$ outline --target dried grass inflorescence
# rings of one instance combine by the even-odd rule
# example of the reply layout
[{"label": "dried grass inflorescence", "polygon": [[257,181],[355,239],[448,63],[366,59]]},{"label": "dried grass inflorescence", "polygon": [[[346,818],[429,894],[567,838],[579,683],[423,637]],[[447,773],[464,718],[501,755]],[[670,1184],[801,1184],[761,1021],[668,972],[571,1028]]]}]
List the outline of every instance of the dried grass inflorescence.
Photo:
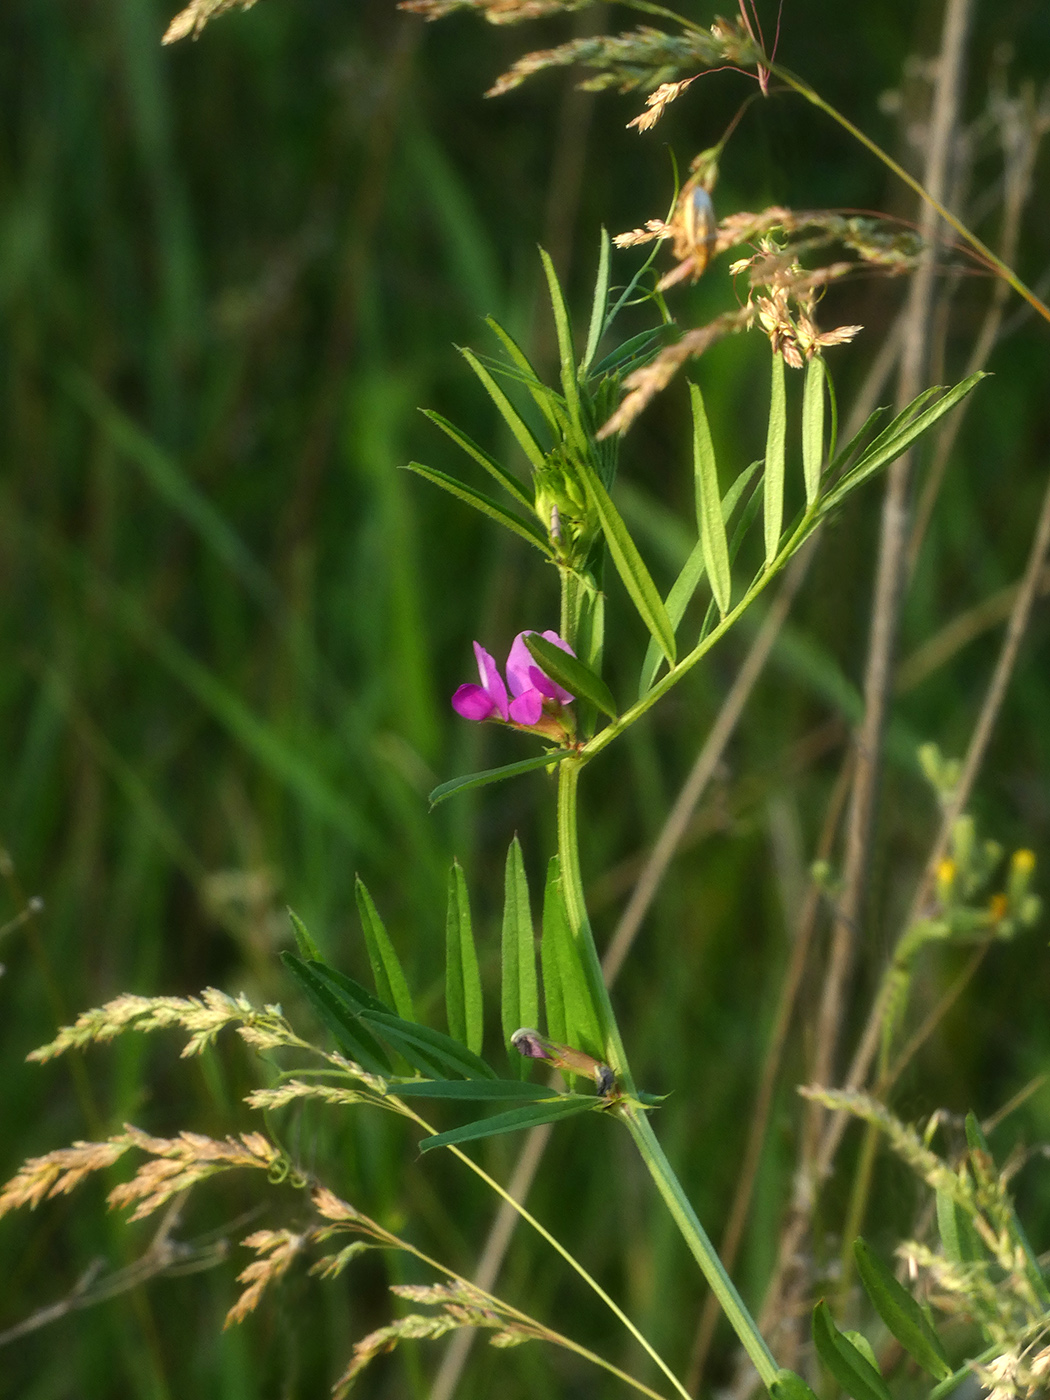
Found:
[{"label": "dried grass inflorescence", "polygon": [[963,1229],[972,1233],[975,1247],[967,1251],[973,1257],[957,1258],[918,1240],[907,1240],[896,1249],[910,1277],[920,1283],[929,1306],[947,1317],[979,1325],[999,1355],[983,1364],[971,1363],[978,1380],[995,1400],[1025,1400],[1046,1392],[1050,1366],[1050,1326],[1037,1264],[1025,1249],[1008,1186],[1020,1163],[1019,1157],[998,1168],[987,1152],[973,1146],[957,1163],[944,1160],[928,1146],[941,1117],[935,1114],[922,1135],[901,1121],[880,1102],[866,1094],[810,1088],[800,1092],[833,1110],[843,1110],[883,1130],[892,1149],[938,1196],[938,1217],[954,1207]]},{"label": "dried grass inflorescence", "polygon": [[233,1026],[245,1041],[257,1049],[266,1050],[284,1047],[304,1048],[305,1043],[295,1036],[277,1004],[267,1004],[260,1012],[243,995],[232,997],[214,988],[207,988],[196,998],[123,996],[81,1014],[72,1026],[63,1027],[53,1041],[29,1053],[28,1060],[43,1063],[71,1049],[81,1049],[94,1042],[107,1042],[128,1031],[148,1032],[159,1029],[180,1028],[191,1033],[182,1053],[184,1057],[202,1053],[226,1026]]},{"label": "dried grass inflorescence", "polygon": [[171,44],[189,36],[197,38],[208,22],[213,18],[233,9],[247,10],[253,7],[257,0],[193,0],[174,17],[168,26],[162,39],[162,44]]}]

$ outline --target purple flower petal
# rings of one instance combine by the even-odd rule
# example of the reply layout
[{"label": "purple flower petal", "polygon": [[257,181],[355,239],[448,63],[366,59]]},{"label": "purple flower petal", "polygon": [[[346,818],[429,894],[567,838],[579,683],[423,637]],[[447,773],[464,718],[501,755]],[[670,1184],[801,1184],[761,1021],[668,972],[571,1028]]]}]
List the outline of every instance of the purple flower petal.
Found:
[{"label": "purple flower petal", "polygon": [[454,694],[451,701],[453,709],[462,717],[471,721],[485,721],[497,713],[497,708],[491,696],[479,685],[470,683],[460,686]]},{"label": "purple flower petal", "polygon": [[537,689],[533,688],[525,691],[510,702],[509,711],[510,719],[515,723],[528,726],[532,726],[538,723],[542,715],[544,695]]},{"label": "purple flower petal", "polygon": [[[538,690],[541,694],[564,705],[572,702],[574,697],[548,677],[538,665],[528,650],[525,639],[528,635],[536,635],[531,630],[518,634],[511,648],[507,664],[507,676],[511,694],[522,697],[529,690]],[[576,656],[571,648],[556,632],[548,630],[541,634],[543,638],[572,656]]]},{"label": "purple flower petal", "polygon": [[494,659],[476,640],[473,645],[483,689],[489,696],[502,719],[506,721],[509,715],[507,690]]}]

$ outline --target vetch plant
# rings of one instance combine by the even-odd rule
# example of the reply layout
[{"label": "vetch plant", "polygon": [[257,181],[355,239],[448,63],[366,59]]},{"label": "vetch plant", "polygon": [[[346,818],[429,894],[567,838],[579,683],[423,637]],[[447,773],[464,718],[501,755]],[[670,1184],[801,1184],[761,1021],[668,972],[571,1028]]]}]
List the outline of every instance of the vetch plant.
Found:
[{"label": "vetch plant", "polygon": [[[551,257],[541,254],[558,347],[557,384],[547,384],[504,326],[488,318],[501,354],[461,353],[513,438],[518,455],[508,464],[434,410],[427,416],[502,492],[501,498],[419,462],[408,468],[529,544],[559,577],[559,629],[517,633],[503,672],[490,652],[474,641],[479,680],[459,685],[450,703],[464,721],[499,723],[540,741],[540,751],[508,765],[449,779],[431,792],[431,803],[542,767],[556,780],[557,850],[547,859],[537,973],[532,901],[517,837],[507,850],[502,928],[500,1017],[507,1071],[486,1059],[484,994],[467,881],[457,862],[448,876],[444,1032],[422,1021],[394,942],[362,882],[357,895],[375,992],[334,967],[294,915],[297,952],[282,954],[285,968],[335,1050],[296,1030],[281,1008],[209,990],[196,999],[122,997],[82,1016],[31,1057],[40,1061],[127,1033],[176,1027],[190,1034],[184,1054],[199,1054],[229,1027],[260,1057],[268,1082],[246,1097],[268,1130],[218,1140],[189,1132],[164,1140],[134,1128],[30,1160],[0,1194],[0,1213],[60,1195],[136,1150],[148,1160],[108,1198],[140,1218],[224,1170],[260,1170],[272,1188],[298,1190],[313,1213],[304,1229],[254,1231],[242,1242],[258,1256],[239,1276],[246,1287],[228,1318],[237,1322],[308,1252],[345,1233],[353,1242],[310,1265],[325,1278],[337,1275],[367,1248],[408,1253],[442,1277],[440,1283],[396,1286],[397,1297],[426,1307],[363,1338],[334,1389],[341,1396],[371,1359],[405,1341],[473,1327],[502,1347],[537,1339],[574,1351],[649,1396],[656,1393],[586,1348],[456,1274],[366,1214],[296,1160],[283,1117],[311,1100],[338,1110],[392,1113],[419,1129],[421,1154],[447,1149],[506,1201],[509,1195],[462,1150],[464,1145],[589,1114],[626,1133],[764,1389],[777,1400],[813,1400],[808,1380],[780,1362],[717,1253],[653,1126],[660,1099],[638,1086],[592,933],[580,856],[578,794],[585,769],[676,687],[741,620],[851,495],[927,435],[979,385],[983,371],[919,391],[892,417],[877,409],[844,445],[838,442],[837,400],[824,352],[852,341],[860,326],[818,327],[821,293],[860,267],[893,275],[913,269],[924,250],[916,236],[875,218],[775,207],[716,219],[712,197],[724,143],[698,155],[667,216],[616,240],[621,249],[668,241],[677,266],[658,277],[655,249],[617,292],[611,242],[603,234],[586,338],[579,345]],[[1006,1396],[1033,1394],[1047,1368],[1050,1294],[975,1122],[968,1123],[969,1159],[957,1166],[938,1158],[873,1095],[815,1087],[809,1096],[825,1108],[854,1114],[882,1132],[935,1191],[946,1265],[917,1243],[905,1255],[954,1300],[950,1311],[971,1307],[985,1348],[973,1365]],[[691,430],[680,456],[692,480],[691,552],[670,588],[662,593],[614,497],[622,435],[685,368],[726,335],[752,333],[768,342],[770,357],[764,457],[749,464],[719,461],[698,370],[688,385]],[[1002,852],[978,841],[972,819],[956,811],[931,898],[901,934],[873,1010],[873,1034],[881,1048],[875,1090],[888,1094],[918,957],[930,944],[1005,939],[1034,924],[1031,852],[1014,853],[1003,890],[982,900]],[[678,27],[582,39],[520,59],[496,86],[505,92],[542,68],[580,61],[597,72],[596,85],[652,89],[645,128],[693,81],[674,78],[688,67],[734,64],[754,72],[764,93],[772,74],[826,110],[814,92],[779,68],[748,16],[706,28],[641,0],[633,6]],[[931,1377],[938,1400],[970,1373],[923,1308],[861,1241],[853,1256],[864,1287],[887,1330]],[[871,1345],[837,1326],[823,1301],[813,1310],[813,1343],[828,1372],[856,1400],[886,1400],[890,1393]],[[647,642],[631,700],[620,704],[603,677],[608,573],[614,570]],[[721,254],[742,247],[728,274],[748,287],[735,308],[676,336],[664,294],[704,274]],[[509,1202],[608,1306],[680,1396],[690,1391],[605,1290],[518,1202]],[[536,0],[409,0],[431,19],[464,5],[501,24],[579,6]],[[603,352],[629,303],[649,306],[656,324]],[[458,1103],[467,1121],[439,1132],[411,1105],[419,1099]],[[199,0],[174,21],[169,39],[196,31],[231,0]],[[850,1220],[859,1232],[869,1176],[859,1171]],[[788,371],[803,375],[800,414],[789,413]],[[534,1065],[559,1073],[561,1083],[529,1080]],[[950,789],[942,762],[926,757]]]}]

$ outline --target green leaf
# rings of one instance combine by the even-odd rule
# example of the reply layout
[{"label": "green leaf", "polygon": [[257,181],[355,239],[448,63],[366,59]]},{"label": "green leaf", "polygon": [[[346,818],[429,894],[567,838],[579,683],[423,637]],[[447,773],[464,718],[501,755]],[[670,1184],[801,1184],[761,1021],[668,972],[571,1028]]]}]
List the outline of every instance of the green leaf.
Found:
[{"label": "green leaf", "polygon": [[821,1360],[842,1388],[856,1400],[891,1400],[890,1392],[879,1372],[851,1342],[836,1327],[825,1302],[821,1300],[814,1309],[812,1326],[814,1343]]},{"label": "green leaf", "polygon": [[460,348],[460,352],[477,375],[533,467],[538,468],[543,467],[545,454],[532,433],[490,373],[469,349]]},{"label": "green leaf", "polygon": [[552,402],[559,397],[541,381],[528,358],[510,334],[492,316],[487,316],[484,321],[499,339],[512,362],[519,372],[519,382],[523,384],[544,416],[552,430],[558,431],[558,417]]},{"label": "green leaf", "polygon": [[296,913],[289,908],[287,912],[291,923],[300,955],[305,959],[324,962],[322,955],[305,925]]},{"label": "green leaf", "polygon": [[389,1083],[386,1093],[400,1097],[425,1097],[458,1100],[493,1101],[547,1101],[562,1097],[548,1086],[501,1079],[422,1080]]},{"label": "green leaf", "polygon": [[358,875],[355,879],[355,894],[361,923],[378,996],[381,1001],[394,1008],[399,1016],[411,1022],[417,1019],[408,985],[400,961],[368,890]]},{"label": "green leaf", "polygon": [[699,534],[703,547],[708,577],[719,612],[724,616],[730,605],[731,589],[731,576],[725,525],[723,521],[715,455],[702,395],[698,386],[690,384],[694,431],[694,467]]},{"label": "green leaf", "polygon": [[[702,540],[698,539],[670,591],[665,604],[671,624],[676,633],[688,605],[706,574],[706,566]],[[744,490],[762,465],[761,459],[752,463],[736,480],[724,496],[721,507],[723,522],[728,523]],[[659,667],[661,654],[654,640],[650,639],[639,682],[638,697],[642,698],[652,685]]]},{"label": "green leaf", "polygon": [[553,263],[545,249],[539,249],[546,277],[554,317],[559,350],[560,374],[565,400],[575,435],[577,449],[582,452],[586,450],[587,441],[582,422],[574,346],[569,314]]},{"label": "green leaf", "polygon": [[503,1032],[509,1058],[522,1079],[529,1069],[527,1061],[511,1049],[511,1037],[519,1027],[536,1025],[538,1018],[538,994],[535,957],[534,934],[528,888],[520,843],[516,834],[509,846],[505,869],[505,892],[502,931],[502,969],[501,1014]]},{"label": "green leaf", "polygon": [[578,465],[597,515],[613,562],[638,612],[650,633],[656,640],[669,664],[673,666],[676,658],[675,639],[663,602],[623,520],[593,468],[581,459]]},{"label": "green leaf", "polygon": [[777,1373],[769,1387],[769,1392],[774,1400],[817,1400],[815,1394],[804,1380],[793,1371],[782,1367]]},{"label": "green leaf", "polygon": [[[764,511],[765,563],[768,568],[778,552],[783,523],[785,472],[786,418],[785,370],[783,356],[774,352],[772,360],[772,379],[770,412],[768,421],[764,481]],[[720,610],[724,613],[726,609],[720,605]]]},{"label": "green leaf", "polygon": [[382,1075],[391,1073],[391,1063],[382,1048],[340,996],[315,969],[286,950],[279,955],[285,966],[298,983],[320,1019],[332,1034],[341,1052],[358,1063],[368,1072]]},{"label": "green leaf", "polygon": [[426,1075],[433,1075],[435,1066],[468,1079],[480,1078],[493,1079],[497,1077],[492,1069],[483,1059],[449,1036],[418,1023],[409,1023],[389,1013],[363,1012],[360,1017],[408,1061]]},{"label": "green leaf", "polygon": [[821,471],[824,453],[825,376],[823,359],[815,353],[808,362],[804,388],[802,422],[802,444],[803,466],[807,507],[813,504],[819,492]]},{"label": "green leaf", "polygon": [[558,763],[574,751],[568,749],[551,751],[535,757],[499,767],[451,779],[435,787],[429,795],[428,802],[431,809],[455,794],[477,788]]},{"label": "green leaf", "polygon": [[438,427],[491,475],[514,499],[528,511],[533,510],[533,501],[517,478],[503,467],[488,453],[463,432],[441,415],[431,410],[423,409],[424,415]]},{"label": "green leaf", "polygon": [[600,1108],[602,1101],[593,1096],[562,1095],[555,1099],[507,1111],[422,1140],[420,1144],[421,1152],[539,1126]]},{"label": "green leaf", "polygon": [[530,653],[548,677],[578,698],[587,701],[611,718],[616,718],[618,712],[612,694],[604,681],[579,659],[565,652],[538,633],[530,633],[525,636],[525,643]]},{"label": "green leaf", "polygon": [[856,465],[822,503],[822,508],[829,509],[836,505],[859,484],[901,455],[914,441],[928,430],[967,395],[986,374],[979,371],[947,390],[938,402],[918,413],[907,422],[902,423],[920,402],[925,402],[930,393],[920,395],[889,427],[863,455]]},{"label": "green leaf", "polygon": [[853,1249],[860,1279],[870,1299],[888,1329],[917,1363],[938,1380],[944,1380],[953,1373],[939,1337],[920,1306],[881,1259],[871,1251],[863,1240],[858,1238],[854,1243]]},{"label": "green leaf", "polygon": [[[548,877],[544,899],[542,948],[544,961],[544,984],[546,989],[549,962],[553,961],[564,1023],[564,1034],[550,1033],[551,1038],[600,1058],[604,1051],[599,1019],[584,966],[569,921],[564,901],[558,859],[553,857],[548,868]],[[552,1023],[548,1004],[548,1027]]]},{"label": "green leaf", "polygon": [[606,356],[591,372],[592,378],[598,378],[626,370],[634,362],[648,357],[650,350],[655,350],[660,340],[666,337],[669,331],[669,325],[661,325],[631,337]]},{"label": "green leaf", "polygon": [[545,536],[535,520],[526,521],[505,508],[491,497],[440,471],[413,461],[403,468],[438,486],[446,492],[470,505],[482,514],[494,520],[538,549],[549,558],[553,558],[553,553]]},{"label": "green leaf", "polygon": [[[1026,1273],[1030,1283],[1045,1309],[1050,1309],[1050,1290],[1047,1286],[1035,1252],[1019,1219],[1014,1208],[1010,1204],[1008,1217],[1010,1231],[1016,1244],[1020,1246],[1026,1261]],[[994,1159],[983,1130],[975,1114],[971,1110],[965,1118],[965,1130],[971,1153],[984,1153],[992,1170],[995,1166]]]},{"label": "green leaf", "polygon": [[967,1264],[987,1258],[987,1254],[971,1222],[952,1197],[946,1191],[938,1190],[936,1194],[936,1205],[939,1235],[946,1255],[953,1263]]},{"label": "green leaf", "polygon": [[601,231],[599,265],[598,273],[593,296],[587,343],[579,371],[580,378],[584,379],[588,376],[593,359],[598,347],[605,321],[605,311],[608,299],[610,275],[610,241],[607,231],[603,226]]},{"label": "green leaf", "polygon": [[450,1035],[465,1045],[475,1054],[480,1054],[483,1041],[483,1004],[480,977],[465,877],[458,861],[454,860],[449,876],[446,927],[446,1010]]}]

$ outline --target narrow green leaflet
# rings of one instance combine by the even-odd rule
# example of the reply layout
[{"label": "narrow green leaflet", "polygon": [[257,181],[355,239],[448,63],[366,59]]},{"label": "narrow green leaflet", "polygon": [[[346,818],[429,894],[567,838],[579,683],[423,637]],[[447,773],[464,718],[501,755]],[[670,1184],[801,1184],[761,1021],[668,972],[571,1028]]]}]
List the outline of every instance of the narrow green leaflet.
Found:
[{"label": "narrow green leaflet", "polygon": [[647,357],[668,334],[669,325],[662,325],[631,337],[608,354],[591,372],[593,378],[599,378],[620,371],[625,372],[637,361]]},{"label": "narrow green leaflet", "polygon": [[[552,959],[557,969],[557,979],[564,1019],[564,1035],[550,1033],[552,1038],[601,1058],[604,1052],[600,1023],[583,963],[568,920],[561,884],[560,869],[555,858],[550,863],[545,893],[543,921],[544,979],[546,988],[548,959]],[[550,1025],[550,1010],[548,1006],[548,1025]]]},{"label": "narrow green leaflet", "polygon": [[891,1400],[890,1391],[880,1374],[850,1340],[837,1328],[823,1299],[814,1309],[812,1325],[814,1343],[821,1360],[842,1388],[855,1400]]},{"label": "narrow green leaflet", "polygon": [[525,1129],[557,1121],[601,1108],[601,1100],[589,1095],[563,1095],[545,1102],[510,1110],[422,1140],[419,1151],[426,1152],[439,1147],[450,1146]]},{"label": "narrow green leaflet", "polygon": [[575,657],[565,652],[538,633],[526,634],[525,642],[529,651],[547,676],[575,696],[591,703],[599,710],[611,718],[616,718],[618,712],[611,692],[603,680],[591,669]]},{"label": "narrow green leaflet", "polygon": [[901,1284],[883,1261],[871,1251],[863,1240],[858,1238],[854,1243],[853,1249],[860,1279],[869,1297],[889,1331],[919,1365],[938,1380],[944,1380],[953,1373],[940,1339],[919,1304]]},{"label": "narrow green leaflet", "polygon": [[730,605],[731,589],[731,574],[725,525],[721,513],[721,502],[714,449],[701,391],[695,384],[690,384],[694,431],[694,467],[698,526],[712,592],[720,613],[724,616]]},{"label": "narrow green leaflet", "polygon": [[554,402],[558,396],[540,380],[533,366],[511,335],[493,317],[489,316],[485,318],[487,325],[500,340],[510,359],[519,372],[519,381],[525,386],[550,427],[556,432],[558,428],[558,416],[554,408]]},{"label": "narrow green leaflet", "polygon": [[[676,633],[688,605],[706,574],[706,564],[702,540],[698,539],[669,593],[665,604],[671,624]],[[723,497],[721,509],[723,522],[728,523],[742,494],[764,463],[758,459],[742,472]],[[660,664],[661,654],[654,640],[650,639],[639,681],[638,698],[642,698],[652,685]]]},{"label": "narrow green leaflet", "polygon": [[569,314],[553,263],[548,253],[541,247],[540,254],[547,281],[554,317],[559,349],[560,375],[565,399],[576,441],[575,445],[580,452],[586,451],[587,441],[582,422],[574,346]]},{"label": "narrow green leaflet", "polygon": [[511,1037],[518,1028],[535,1026],[538,1021],[538,994],[532,914],[521,846],[515,834],[508,850],[505,869],[505,889],[502,931],[502,948],[501,1022],[508,1055],[520,1077],[524,1078],[529,1068],[528,1061],[511,1048]]},{"label": "narrow green leaflet", "polygon": [[804,388],[802,422],[802,444],[803,466],[807,507],[812,505],[818,496],[824,451],[825,375],[823,360],[819,354],[814,354],[808,362]]},{"label": "narrow green leaflet", "polygon": [[435,1067],[468,1079],[480,1078],[496,1079],[495,1073],[487,1063],[463,1045],[443,1033],[417,1023],[406,1022],[389,1013],[363,1012],[360,1017],[393,1048],[399,1051],[409,1063],[426,1075],[433,1076]]},{"label": "narrow green leaflet", "polygon": [[379,1000],[394,1008],[400,1017],[411,1022],[417,1019],[408,985],[400,961],[368,890],[358,875],[355,879],[355,894],[360,919]]},{"label": "narrow green leaflet", "polygon": [[308,960],[324,961],[320,951],[303,922],[296,913],[289,908],[288,913],[301,957]]},{"label": "narrow green leaflet", "polygon": [[938,1190],[936,1194],[936,1206],[939,1236],[947,1258],[958,1264],[966,1264],[987,1258],[986,1252],[970,1220],[946,1191]]},{"label": "narrow green leaflet", "polygon": [[770,1394],[774,1400],[817,1400],[815,1394],[804,1380],[793,1371],[782,1367],[777,1373],[769,1388]]},{"label": "narrow green leaflet", "polygon": [[572,749],[550,751],[532,758],[448,780],[431,791],[427,800],[431,809],[455,794],[488,785],[538,769],[558,764],[564,758],[571,755]]},{"label": "narrow green leaflet", "polygon": [[449,877],[446,925],[446,1010],[450,1036],[466,1045],[475,1055],[480,1053],[483,1041],[483,1004],[480,978],[465,877],[458,861],[454,861]]},{"label": "narrow green leaflet", "polygon": [[[768,421],[764,479],[764,511],[765,561],[767,568],[778,553],[783,523],[785,474],[786,420],[785,366],[782,355],[774,353],[772,359],[772,380],[770,413]],[[720,610],[724,613],[727,609],[720,604]]]},{"label": "narrow green leaflet", "polygon": [[535,438],[506,395],[487,370],[470,350],[461,347],[460,351],[482,383],[533,467],[538,468],[544,464],[544,453]]},{"label": "narrow green leaflet", "polygon": [[553,552],[546,537],[535,520],[523,520],[489,496],[445,473],[414,461],[407,464],[404,469],[414,473],[468,504],[481,513],[494,520],[542,552],[549,558],[553,558]]},{"label": "narrow green leaflet", "polygon": [[391,1073],[390,1061],[382,1048],[368,1030],[362,1026],[352,1010],[317,970],[286,950],[281,955],[282,962],[298,983],[323,1024],[329,1029],[342,1053],[355,1061],[370,1073],[383,1075]]},{"label": "narrow green leaflet", "polygon": [[487,452],[477,444],[465,433],[435,411],[423,409],[424,415],[440,429],[490,474],[514,499],[527,510],[533,510],[533,501],[517,478],[503,467]]},{"label": "narrow green leaflet", "polygon": [[599,268],[592,301],[592,306],[586,348],[579,369],[580,378],[584,379],[588,376],[593,359],[598,347],[605,321],[605,311],[608,299],[610,276],[610,240],[605,227],[601,229]]},{"label": "narrow green leaflet", "polygon": [[549,1101],[562,1097],[548,1086],[501,1079],[480,1079],[434,1080],[422,1079],[389,1083],[386,1093],[400,1097],[423,1097],[456,1100],[489,1101]]},{"label": "narrow green leaflet", "polygon": [[898,418],[861,458],[856,465],[822,503],[822,507],[830,509],[864,480],[900,456],[913,442],[960,402],[985,376],[984,372],[977,372],[946,391],[940,400],[914,417],[897,431],[892,430],[914,407],[914,403]]},{"label": "narrow green leaflet", "polygon": [[[1032,1287],[1046,1310],[1050,1310],[1050,1291],[1043,1276],[1036,1254],[1012,1205],[1009,1210],[1009,1228],[1015,1242],[1020,1248],[1026,1260],[1025,1272]],[[975,1114],[971,1111],[966,1115],[965,1128],[968,1143],[972,1152],[983,1152],[994,1169],[994,1160],[983,1130]]]},{"label": "narrow green leaflet", "polygon": [[623,520],[593,468],[581,459],[579,467],[598,517],[612,560],[640,616],[672,667],[676,658],[675,638],[663,602]]}]

